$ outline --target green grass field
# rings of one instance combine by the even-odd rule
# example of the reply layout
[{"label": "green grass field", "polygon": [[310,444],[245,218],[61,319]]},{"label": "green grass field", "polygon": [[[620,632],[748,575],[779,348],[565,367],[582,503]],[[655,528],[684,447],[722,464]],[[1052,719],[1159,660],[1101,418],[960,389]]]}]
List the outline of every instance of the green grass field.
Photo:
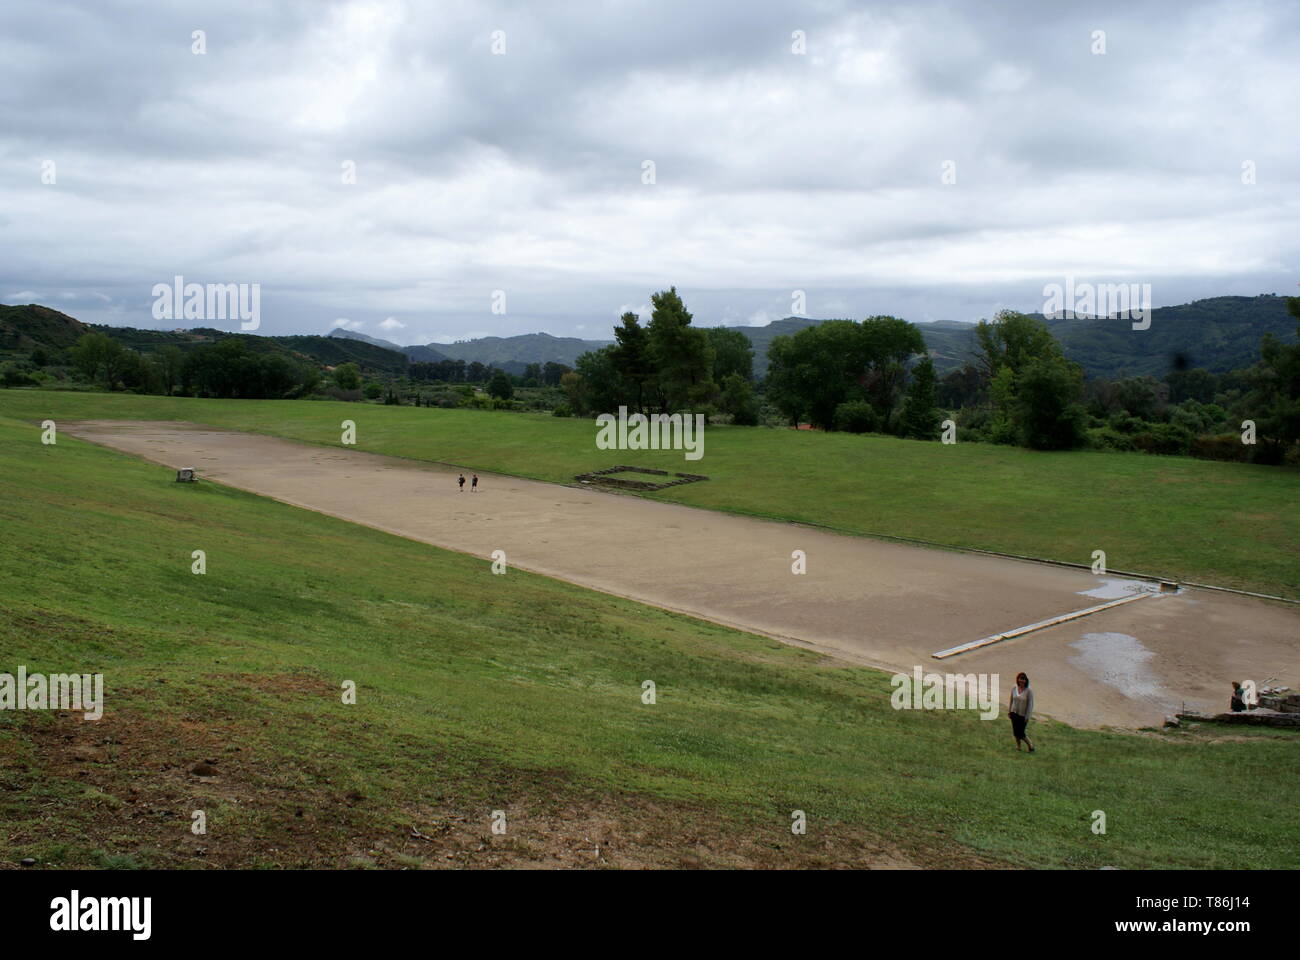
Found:
[{"label": "green grass field", "polygon": [[[408,866],[565,860],[544,840],[579,819],[574,850],[595,838],[651,864],[846,865],[887,847],[922,865],[999,863],[1041,867],[1293,867],[1300,817],[1291,795],[1300,746],[1295,736],[1224,737],[1206,746],[1203,733],[1128,735],[1034,723],[1038,754],[1016,754],[1003,717],[892,711],[886,674],[826,662],[810,652],[528,574],[491,575],[488,561],[447,552],[212,484],[178,485],[160,468],[67,437],[43,447],[31,419],[120,416],[187,418],[327,441],[342,415],[358,420],[360,447],[548,477],[604,464],[606,455],[580,449],[591,425],[520,417],[319,404],[258,404],[7,393],[0,430],[0,670],[104,672],[108,709],[98,724],[48,713],[0,712],[0,861],[76,866]],[[903,464],[948,455],[960,489],[996,486],[1021,459],[1015,451],[950,450],[889,441],[716,430],[704,469],[722,482],[680,487],[677,498],[710,506],[776,511],[780,491],[809,490],[849,463],[864,476],[860,500],[842,481],[804,503],[820,519],[869,528],[881,521],[885,488],[909,505],[898,532],[939,534],[923,504],[947,502],[906,487]],[[1078,463],[1108,464],[1116,497],[1129,497],[1122,467],[1140,484],[1165,480],[1184,510],[1208,510],[1191,479],[1216,476],[1262,511],[1276,511],[1294,476],[1194,462],[1084,457]],[[1033,516],[1032,496],[1004,493],[1003,547],[1024,547],[1022,525],[1068,530],[1066,518]],[[818,453],[808,470],[777,484],[781,469],[758,456],[780,440]],[[490,837],[488,812],[500,807],[518,819],[520,836]],[[1098,530],[1138,543],[1122,519],[1101,513]],[[188,776],[189,765],[217,759],[216,781]],[[189,833],[192,810],[207,811],[208,835]],[[790,814],[807,811],[808,835],[791,836]],[[1286,551],[1276,538],[1269,568],[1284,574]],[[736,483],[744,456],[756,458],[750,484]],[[1090,832],[1092,810],[1109,817],[1105,836]],[[190,573],[194,549],[206,551],[207,574]],[[640,702],[644,679],[658,684],[657,704]],[[357,704],[341,703],[340,683],[357,683]],[[1067,502],[1039,479],[1037,497]],[[974,511],[948,503],[949,523]]]},{"label": "green grass field", "polygon": [[709,508],[823,525],[846,532],[917,538],[938,543],[1090,564],[1094,550],[1105,550],[1110,568],[1300,598],[1300,470],[1137,454],[1093,452],[1046,453],[975,443],[949,445],[881,437],[752,428],[707,428],[704,459],[688,463],[678,451],[598,451],[594,422],[538,415],[303,401],[230,401],[12,390],[0,391],[0,414],[24,420],[103,418],[184,420],[338,445],[342,420],[357,421],[357,449],[568,483],[574,475],[620,463],[707,474],[712,480],[646,495]]}]

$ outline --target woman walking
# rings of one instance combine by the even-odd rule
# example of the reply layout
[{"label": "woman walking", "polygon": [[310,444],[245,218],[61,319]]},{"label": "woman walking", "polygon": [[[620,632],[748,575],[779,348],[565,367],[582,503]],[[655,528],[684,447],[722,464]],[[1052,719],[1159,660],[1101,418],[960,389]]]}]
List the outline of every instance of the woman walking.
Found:
[{"label": "woman walking", "polygon": [[1034,746],[1026,735],[1026,725],[1032,713],[1034,701],[1034,695],[1029,685],[1029,678],[1022,672],[1016,676],[1016,685],[1011,694],[1009,709],[1009,713],[1018,753],[1021,749],[1021,740],[1027,745],[1030,753],[1035,752]]}]

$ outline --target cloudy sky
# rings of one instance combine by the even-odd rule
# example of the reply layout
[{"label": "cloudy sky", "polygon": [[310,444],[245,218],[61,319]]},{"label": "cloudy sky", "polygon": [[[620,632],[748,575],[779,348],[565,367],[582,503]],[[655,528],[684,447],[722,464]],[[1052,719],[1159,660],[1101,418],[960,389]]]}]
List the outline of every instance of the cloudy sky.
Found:
[{"label": "cloudy sky", "polygon": [[0,18],[0,303],[44,302],[86,321],[154,328],[152,287],[180,275],[194,283],[260,283],[263,333],[324,332],[339,324],[403,343],[534,332],[604,338],[622,309],[643,309],[651,292],[676,284],[700,324],[760,324],[792,313],[794,291],[804,291],[809,317],[893,314],[915,321],[980,319],[1003,307],[1040,310],[1046,282],[1150,282],[1156,307],[1217,294],[1297,293],[1300,208],[1300,4],[1286,1],[1049,4],[1044,2],[756,3],[751,0],[616,0],[596,3],[390,0],[165,2],[5,0]]}]

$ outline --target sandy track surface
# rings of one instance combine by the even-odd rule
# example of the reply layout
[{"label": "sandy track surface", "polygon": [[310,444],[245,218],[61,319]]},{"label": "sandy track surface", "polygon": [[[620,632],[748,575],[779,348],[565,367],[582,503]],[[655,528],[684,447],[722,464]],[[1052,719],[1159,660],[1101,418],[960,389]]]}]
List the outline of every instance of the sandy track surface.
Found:
[{"label": "sandy track surface", "polygon": [[[1201,709],[1227,709],[1231,680],[1276,678],[1300,688],[1300,608],[1198,589],[1154,596],[940,662],[930,654],[957,644],[1100,604],[1129,586],[1066,568],[840,535],[794,524],[763,521],[630,496],[479,472],[479,492],[457,490],[458,468],[237,432],[194,428],[191,424],[89,421],[61,427],[76,436],[174,468],[193,465],[203,478],[488,560],[494,550],[504,550],[509,565],[771,636],[853,661],[909,672],[998,673],[1004,699],[1020,669],[1032,677],[1038,712],[1081,726],[1156,724],[1183,703]],[[791,573],[794,550],[807,554],[807,574]]]}]

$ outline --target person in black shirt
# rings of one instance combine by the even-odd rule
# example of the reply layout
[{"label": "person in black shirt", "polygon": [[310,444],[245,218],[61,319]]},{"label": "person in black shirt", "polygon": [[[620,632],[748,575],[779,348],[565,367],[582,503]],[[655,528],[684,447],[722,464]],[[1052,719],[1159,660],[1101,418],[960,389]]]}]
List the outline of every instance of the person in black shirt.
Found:
[{"label": "person in black shirt", "polygon": [[1233,690],[1230,704],[1232,712],[1242,712],[1246,710],[1246,706],[1244,698],[1244,692],[1239,682],[1233,681],[1232,686]]}]

